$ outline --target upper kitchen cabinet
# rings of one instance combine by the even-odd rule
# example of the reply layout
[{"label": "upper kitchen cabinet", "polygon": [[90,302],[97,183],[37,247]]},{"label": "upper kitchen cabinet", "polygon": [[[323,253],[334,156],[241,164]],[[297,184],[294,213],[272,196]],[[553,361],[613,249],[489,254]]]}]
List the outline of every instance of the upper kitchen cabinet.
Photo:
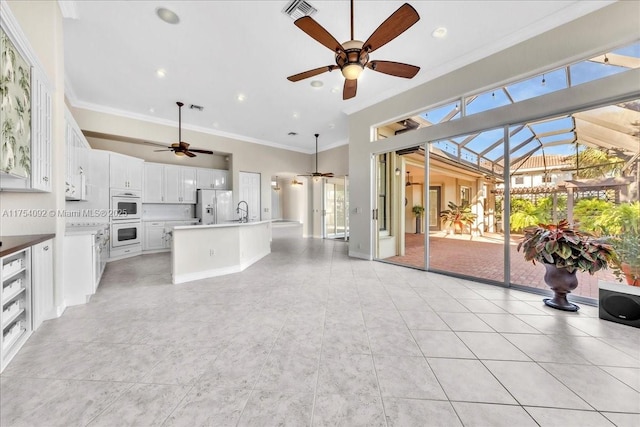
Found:
[{"label": "upper kitchen cabinet", "polygon": [[165,165],[161,164],[145,162],[144,167],[144,182],[143,203],[165,203],[164,177],[164,169]]},{"label": "upper kitchen cabinet", "polygon": [[164,165],[164,177],[165,201],[168,203],[183,203],[196,204],[196,169],[194,168],[169,165]]},{"label": "upper kitchen cabinet", "polygon": [[65,196],[67,200],[86,200],[86,178],[85,173],[88,169],[88,163],[89,159],[88,154],[90,146],[69,110],[65,108],[65,134],[66,156],[65,191]]},{"label": "upper kitchen cabinet", "polygon": [[224,170],[213,169],[203,168],[197,168],[197,189],[217,189],[228,190],[228,171]]},{"label": "upper kitchen cabinet", "polygon": [[12,191],[51,191],[52,94],[52,86],[28,41],[17,24],[10,11],[2,2],[0,17],[0,52],[3,58],[0,70],[0,91],[1,95],[0,124],[0,189]]},{"label": "upper kitchen cabinet", "polygon": [[141,159],[115,153],[111,153],[110,158],[110,188],[129,189],[142,190],[142,180],[144,165],[144,161]]}]

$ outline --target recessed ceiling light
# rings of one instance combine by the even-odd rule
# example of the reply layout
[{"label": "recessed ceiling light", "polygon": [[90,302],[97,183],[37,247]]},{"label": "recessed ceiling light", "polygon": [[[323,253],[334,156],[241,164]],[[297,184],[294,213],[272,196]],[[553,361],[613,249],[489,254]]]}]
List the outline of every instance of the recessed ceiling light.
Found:
[{"label": "recessed ceiling light", "polygon": [[237,100],[241,102],[242,102],[246,100],[246,96],[243,94],[241,93],[237,95]]},{"label": "recessed ceiling light", "polygon": [[165,8],[157,8],[156,11],[157,16],[162,20],[167,23],[172,24],[178,24],[180,20],[177,14],[170,10]]},{"label": "recessed ceiling light", "polygon": [[219,127],[219,123],[217,122],[213,122],[212,125],[217,128]]},{"label": "recessed ceiling light", "polygon": [[334,129],[335,128],[335,124],[331,123],[330,122],[329,127],[330,129]]},{"label": "recessed ceiling light", "polygon": [[150,113],[154,113],[155,111],[156,110],[152,107],[148,109],[150,110],[149,111]]},{"label": "recessed ceiling light", "polygon": [[315,88],[319,88],[323,86],[324,83],[322,81],[316,80],[312,80],[314,81],[311,81],[310,85]]},{"label": "recessed ceiling light", "polygon": [[446,36],[447,32],[447,28],[443,27],[438,27],[432,32],[432,36],[436,38],[443,38]]},{"label": "recessed ceiling light", "polygon": [[157,77],[162,78],[164,78],[166,75],[166,70],[165,70],[161,68],[156,71],[156,73]]},{"label": "recessed ceiling light", "polygon": [[299,114],[298,112],[294,112],[292,115],[292,117],[296,119],[299,118]]},{"label": "recessed ceiling light", "polygon": [[339,93],[341,90],[341,88],[337,87],[335,87],[331,89],[331,92],[334,93]]}]

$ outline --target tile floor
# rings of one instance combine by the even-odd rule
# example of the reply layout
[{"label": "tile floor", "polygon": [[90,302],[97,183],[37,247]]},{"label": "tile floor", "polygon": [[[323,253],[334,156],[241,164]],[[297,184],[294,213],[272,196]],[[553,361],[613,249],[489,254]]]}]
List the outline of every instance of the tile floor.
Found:
[{"label": "tile floor", "polygon": [[288,228],[274,229],[273,253],[240,274],[171,286],[168,254],[148,255],[109,264],[98,292],[87,305],[68,308],[62,317],[44,323],[0,376],[0,424],[4,426],[264,426],[277,425],[300,426],[640,426],[640,330],[600,320],[594,307],[585,306],[577,313],[560,312],[545,307],[538,296],[377,262],[349,259],[345,242],[300,238]]}]

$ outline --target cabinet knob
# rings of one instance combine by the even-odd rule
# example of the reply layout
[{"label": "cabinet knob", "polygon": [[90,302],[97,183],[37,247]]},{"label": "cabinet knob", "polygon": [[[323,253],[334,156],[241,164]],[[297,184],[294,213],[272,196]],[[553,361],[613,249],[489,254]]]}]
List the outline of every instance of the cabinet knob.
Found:
[{"label": "cabinet knob", "polygon": [[44,251],[48,251],[49,250],[49,246],[45,246],[43,249]]},{"label": "cabinet knob", "polygon": [[45,176],[44,178],[43,176],[43,181],[48,182],[49,178]]}]

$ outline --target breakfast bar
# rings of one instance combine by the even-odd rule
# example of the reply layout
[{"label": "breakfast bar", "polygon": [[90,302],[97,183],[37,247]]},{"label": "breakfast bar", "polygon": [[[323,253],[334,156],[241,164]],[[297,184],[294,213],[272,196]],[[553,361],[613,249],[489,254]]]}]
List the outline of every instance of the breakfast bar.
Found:
[{"label": "breakfast bar", "polygon": [[258,261],[271,252],[271,220],[241,223],[236,221],[221,224],[207,225],[180,226],[174,227],[171,252],[172,256],[172,283],[176,284],[213,277],[240,272]]}]

